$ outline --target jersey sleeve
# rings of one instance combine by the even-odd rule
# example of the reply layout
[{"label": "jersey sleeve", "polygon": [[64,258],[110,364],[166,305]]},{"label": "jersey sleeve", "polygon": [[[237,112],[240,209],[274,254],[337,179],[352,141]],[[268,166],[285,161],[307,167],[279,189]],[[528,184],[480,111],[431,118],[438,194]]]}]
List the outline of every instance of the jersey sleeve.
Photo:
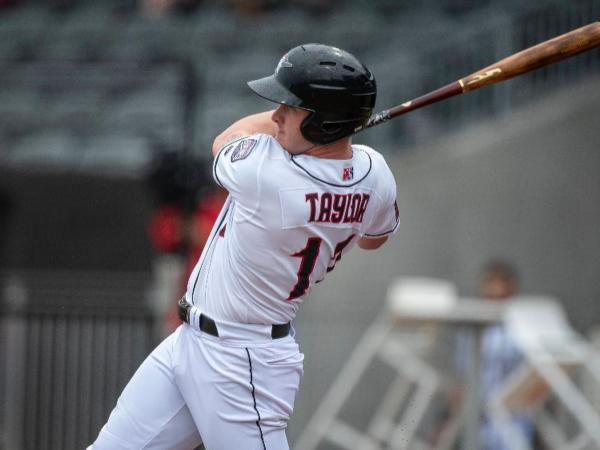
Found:
[{"label": "jersey sleeve", "polygon": [[364,232],[363,236],[369,238],[375,238],[387,236],[396,232],[400,223],[396,191],[396,183],[393,174],[381,156],[378,155],[380,159],[378,166],[379,177],[376,184],[376,194],[379,200],[376,205],[376,209],[373,214],[370,222]]},{"label": "jersey sleeve", "polygon": [[213,176],[216,182],[230,193],[232,197],[240,203],[249,206],[255,204],[259,196],[259,173],[262,160],[259,149],[262,140],[259,134],[240,138],[223,146],[216,156],[213,163]]}]

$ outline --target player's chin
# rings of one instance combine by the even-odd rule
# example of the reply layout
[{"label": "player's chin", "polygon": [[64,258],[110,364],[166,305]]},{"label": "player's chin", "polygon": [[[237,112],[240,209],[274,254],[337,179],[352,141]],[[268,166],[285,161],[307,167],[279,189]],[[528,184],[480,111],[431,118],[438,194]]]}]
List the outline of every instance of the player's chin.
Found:
[{"label": "player's chin", "polygon": [[286,151],[292,155],[296,155],[301,154],[303,153],[302,149],[300,149],[293,147],[287,147],[283,145],[282,146]]},{"label": "player's chin", "polygon": [[275,138],[281,146],[282,147],[289,152],[292,153],[290,143],[286,140],[284,135],[281,134],[283,133],[278,132],[275,136]]}]

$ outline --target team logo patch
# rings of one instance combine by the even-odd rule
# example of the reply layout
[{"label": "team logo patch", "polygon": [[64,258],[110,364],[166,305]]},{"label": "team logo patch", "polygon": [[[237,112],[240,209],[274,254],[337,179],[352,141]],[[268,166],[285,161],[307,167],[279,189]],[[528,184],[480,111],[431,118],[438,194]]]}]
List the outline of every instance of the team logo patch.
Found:
[{"label": "team logo patch", "polygon": [[257,143],[257,139],[245,139],[238,142],[235,149],[231,155],[231,161],[232,163],[246,158],[250,154]]},{"label": "team logo patch", "polygon": [[353,167],[354,166],[343,167],[342,180],[345,181],[349,181],[353,179],[354,178]]}]

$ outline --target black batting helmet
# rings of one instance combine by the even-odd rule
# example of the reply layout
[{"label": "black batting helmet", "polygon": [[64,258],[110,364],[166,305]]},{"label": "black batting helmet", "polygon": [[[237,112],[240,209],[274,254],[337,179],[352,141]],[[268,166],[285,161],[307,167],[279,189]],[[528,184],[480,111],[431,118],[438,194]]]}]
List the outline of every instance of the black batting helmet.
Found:
[{"label": "black batting helmet", "polygon": [[374,109],[376,97],[376,83],[373,75],[359,60],[349,53],[337,48],[320,44],[306,44],[294,48],[281,58],[273,75],[248,82],[248,86],[259,96],[274,102],[308,110],[310,113],[302,123],[300,129],[302,134],[308,141],[319,144],[327,144],[352,134],[357,128],[366,124]]}]

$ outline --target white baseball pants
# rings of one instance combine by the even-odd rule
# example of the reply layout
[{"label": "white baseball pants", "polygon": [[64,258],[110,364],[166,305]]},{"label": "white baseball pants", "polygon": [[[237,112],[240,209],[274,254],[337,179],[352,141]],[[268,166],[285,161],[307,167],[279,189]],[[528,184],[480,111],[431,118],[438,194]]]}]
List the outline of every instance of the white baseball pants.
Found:
[{"label": "white baseball pants", "polygon": [[285,432],[293,407],[303,368],[303,357],[292,335],[275,340],[270,338],[270,327],[249,325],[256,328],[245,334],[246,325],[237,325],[228,330],[218,323],[220,337],[215,337],[184,324],[158,346],[141,365],[125,388],[109,418],[96,440],[87,450],[191,450],[203,441],[206,450],[289,450]]}]

